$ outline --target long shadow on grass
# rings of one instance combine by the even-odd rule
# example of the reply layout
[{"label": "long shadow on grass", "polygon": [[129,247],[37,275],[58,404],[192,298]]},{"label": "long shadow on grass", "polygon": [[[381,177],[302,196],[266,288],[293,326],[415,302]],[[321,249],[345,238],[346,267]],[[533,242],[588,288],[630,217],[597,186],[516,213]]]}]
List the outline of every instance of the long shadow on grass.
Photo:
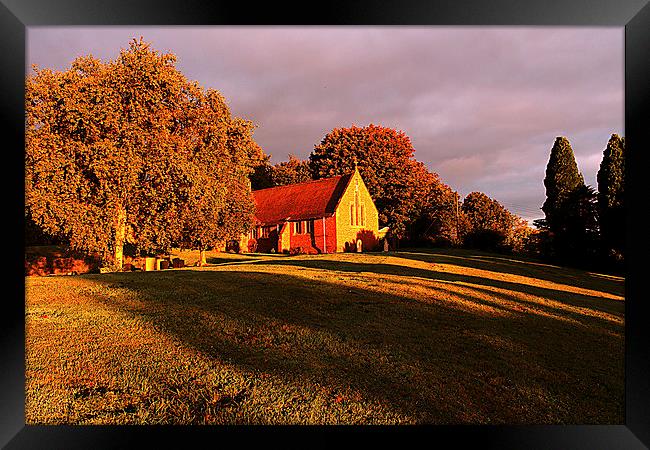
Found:
[{"label": "long shadow on grass", "polygon": [[[409,280],[408,285],[417,286],[427,294],[435,293],[451,299],[460,297],[466,300],[470,300],[472,304],[503,312],[508,315],[522,316],[540,315],[559,320],[568,321],[587,328],[596,333],[600,332],[622,336],[624,331],[622,320],[622,314],[603,316],[591,314],[591,310],[584,311],[576,310],[568,310],[560,306],[552,306],[537,302],[524,300],[512,295],[477,286],[462,286],[464,293],[460,294],[457,288],[444,288],[442,284],[433,284],[418,280]],[[404,281],[392,281],[384,280],[384,283],[390,283],[403,286]]]},{"label": "long shadow on grass", "polygon": [[564,303],[571,306],[587,308],[597,311],[613,314],[623,314],[624,302],[603,297],[569,292],[561,290],[540,287],[519,283],[463,274],[457,274],[435,270],[435,264],[429,269],[415,268],[396,264],[360,263],[349,261],[339,261],[320,259],[291,259],[293,260],[269,261],[262,261],[251,263],[259,265],[285,265],[332,271],[355,273],[367,272],[398,276],[422,278],[437,281],[469,283],[474,285],[498,288],[522,293]]},{"label": "long shadow on grass", "polygon": [[[470,312],[445,304],[425,304],[405,296],[389,295],[356,286],[352,290],[346,285],[283,274],[257,272],[188,270],[178,272],[112,275],[113,281],[119,279],[122,287],[138,292],[138,302],[113,297],[102,301],[108,306],[144,317],[162,331],[176,337],[204,354],[253,372],[271,372],[287,380],[314,380],[341,389],[352,388],[417,421],[431,423],[487,422],[518,423],[552,422],[609,423],[620,421],[622,416],[622,358],[611,357],[622,352],[622,340],[587,328],[541,316],[520,313],[502,317]],[[282,325],[298,327],[303,333],[283,333]],[[592,386],[605,386],[605,394],[594,394]],[[478,300],[467,294],[467,300]]]},{"label": "long shadow on grass", "polygon": [[442,250],[438,251],[430,251],[415,249],[390,253],[393,256],[432,263],[448,264],[477,269],[529,277],[582,288],[600,291],[615,295],[624,296],[624,279],[616,277],[604,277],[582,270],[555,266],[535,260],[506,255],[497,255],[468,250],[464,251],[453,250],[453,254],[449,251]]}]

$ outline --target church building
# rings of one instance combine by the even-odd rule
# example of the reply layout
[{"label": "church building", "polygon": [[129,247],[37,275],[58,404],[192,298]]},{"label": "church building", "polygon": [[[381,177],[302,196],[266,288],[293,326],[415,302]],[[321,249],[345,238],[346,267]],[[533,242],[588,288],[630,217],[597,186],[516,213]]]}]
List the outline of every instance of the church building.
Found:
[{"label": "church building", "polygon": [[306,253],[311,254],[341,252],[347,251],[354,252],[374,250],[378,243],[378,212],[358,170],[355,168],[354,172],[346,175],[252,191],[256,207],[255,226],[241,242],[241,251],[268,253],[273,252]]}]

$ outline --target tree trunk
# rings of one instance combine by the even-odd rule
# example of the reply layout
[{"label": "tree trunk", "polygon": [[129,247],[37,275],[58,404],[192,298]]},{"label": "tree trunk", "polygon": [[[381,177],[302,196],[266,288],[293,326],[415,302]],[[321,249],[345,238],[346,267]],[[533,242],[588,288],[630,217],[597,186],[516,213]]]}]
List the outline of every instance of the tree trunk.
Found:
[{"label": "tree trunk", "polygon": [[121,270],[123,266],[123,249],[125,240],[126,230],[126,211],[124,208],[120,208],[117,213],[116,221],[115,236],[114,245],[113,264],[115,269]]},{"label": "tree trunk", "polygon": [[200,266],[204,266],[206,265],[206,261],[205,250],[206,249],[202,248],[200,250],[200,256],[198,265]]}]

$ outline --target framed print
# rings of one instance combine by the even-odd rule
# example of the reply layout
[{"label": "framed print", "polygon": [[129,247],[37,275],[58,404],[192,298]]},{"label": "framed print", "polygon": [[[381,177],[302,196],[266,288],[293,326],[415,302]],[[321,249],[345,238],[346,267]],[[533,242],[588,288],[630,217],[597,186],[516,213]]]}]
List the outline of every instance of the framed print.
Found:
[{"label": "framed print", "polygon": [[0,443],[7,448],[129,447],[152,439],[164,445],[266,439],[310,445],[317,439],[402,441],[421,438],[500,448],[646,448],[650,443],[649,388],[644,268],[642,153],[647,146],[649,10],[646,0],[545,2],[435,1],[324,3],[315,7],[192,2],[0,1],[2,115],[8,165],[7,221],[18,238],[10,237],[2,332]]}]

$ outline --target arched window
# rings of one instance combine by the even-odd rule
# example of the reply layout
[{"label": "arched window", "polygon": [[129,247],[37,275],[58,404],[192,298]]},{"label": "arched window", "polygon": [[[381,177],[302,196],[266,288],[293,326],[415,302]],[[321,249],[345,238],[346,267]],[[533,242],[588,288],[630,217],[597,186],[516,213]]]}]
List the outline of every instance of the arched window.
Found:
[{"label": "arched window", "polygon": [[354,202],[351,213],[353,217],[353,225],[357,226],[362,225],[362,220],[360,210],[359,188],[359,184],[357,179],[355,187]]},{"label": "arched window", "polygon": [[355,208],[356,220],[356,224],[359,225],[361,224],[360,215],[359,201],[359,197],[358,186],[357,189],[355,193]]}]

